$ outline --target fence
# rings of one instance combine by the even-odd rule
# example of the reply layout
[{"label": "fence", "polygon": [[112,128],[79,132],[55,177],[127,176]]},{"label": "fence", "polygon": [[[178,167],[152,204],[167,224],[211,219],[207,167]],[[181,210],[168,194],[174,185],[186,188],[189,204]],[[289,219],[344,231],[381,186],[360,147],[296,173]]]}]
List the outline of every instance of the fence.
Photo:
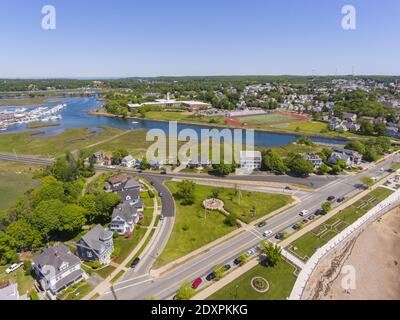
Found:
[{"label": "fence", "polygon": [[377,205],[351,225],[345,229],[339,234],[333,238],[327,243],[316,251],[316,252],[307,262],[304,267],[300,272],[289,298],[291,300],[301,300],[308,281],[322,259],[335,249],[344,244],[364,229],[368,224],[400,204],[400,190],[398,190]]}]

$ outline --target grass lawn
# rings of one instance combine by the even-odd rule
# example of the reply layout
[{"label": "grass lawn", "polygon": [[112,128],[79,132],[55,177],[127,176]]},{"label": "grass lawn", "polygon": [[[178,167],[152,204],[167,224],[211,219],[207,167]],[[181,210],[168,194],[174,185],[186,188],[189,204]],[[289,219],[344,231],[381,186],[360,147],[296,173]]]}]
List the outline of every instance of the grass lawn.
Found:
[{"label": "grass lawn", "polygon": [[114,240],[114,246],[119,246],[121,249],[119,256],[119,261],[116,262],[121,262],[132,252],[143,237],[146,232],[146,229],[140,229],[136,228],[133,232],[133,236],[131,238],[127,239],[123,237],[119,237],[115,239]]},{"label": "grass lawn", "polygon": [[51,127],[60,126],[60,124],[58,123],[31,123],[26,125],[26,128],[30,129],[34,129],[47,127]]},{"label": "grass lawn", "polygon": [[176,121],[184,120],[188,118],[192,113],[188,112],[172,112],[152,111],[148,111],[150,112],[146,112],[146,118],[152,119],[155,120]]},{"label": "grass lawn", "polygon": [[101,278],[106,279],[116,268],[112,266],[107,266],[99,270],[95,271]]},{"label": "grass lawn", "polygon": [[[274,267],[268,267],[260,264],[236,279],[206,299],[209,300],[285,300],[290,294],[293,286],[296,280],[296,276],[294,274],[295,268],[283,260]],[[264,293],[257,292],[251,285],[251,280],[255,277],[261,277],[267,280],[269,284],[269,290]]]},{"label": "grass lawn", "polygon": [[[177,259],[219,238],[236,229],[236,227],[232,227],[225,224],[225,216],[218,211],[208,212],[206,219],[202,203],[205,199],[210,197],[212,192],[215,188],[208,186],[200,185],[196,185],[195,194],[195,200],[193,205],[187,206],[182,205],[180,201],[176,201],[176,215],[175,222],[172,233],[166,247],[160,256],[156,263],[156,267],[160,266]],[[274,195],[262,193],[242,191],[242,196],[240,200],[240,205],[238,204],[239,198],[234,195],[234,190],[227,188],[218,188],[219,193],[219,198],[224,201],[226,210],[237,214],[238,217],[246,221],[250,221],[267,214],[288,203],[292,198],[288,196]],[[173,194],[177,192],[177,183],[169,181],[166,184]],[[254,216],[251,215],[252,206],[255,206],[256,212]]]},{"label": "grass lawn", "polygon": [[127,267],[129,268],[133,261],[138,257],[139,257],[146,247],[152,238],[155,232],[155,229],[152,229],[149,235],[146,239],[142,246],[138,251],[134,257],[130,260],[126,266]]},{"label": "grass lawn", "polygon": [[6,161],[0,161],[0,210],[4,210],[8,208],[16,202],[20,195],[29,189],[38,186],[39,182],[38,180],[32,180],[32,173],[40,166],[31,165],[27,165]]},{"label": "grass lawn", "polygon": [[394,192],[385,188],[377,188],[361,199],[352,205],[344,209],[321,225],[296,240],[289,245],[288,249],[304,260],[306,260],[314,254],[316,250],[325,244],[348,226],[352,224],[383,200]]},{"label": "grass lawn", "polygon": [[140,225],[143,226],[149,226],[152,220],[153,214],[154,209],[152,208],[147,208],[149,209],[144,209],[143,213],[144,217],[144,219],[140,221]]},{"label": "grass lawn", "polygon": [[295,117],[281,114],[276,113],[278,114],[267,114],[250,116],[234,117],[233,119],[244,123],[257,124],[271,124],[282,123],[287,122],[287,123],[295,121],[295,122],[300,120],[296,118]]},{"label": "grass lawn", "polygon": [[141,199],[143,200],[145,208],[146,207],[152,207],[150,208],[154,207],[154,203],[152,198],[150,198],[149,193],[146,191],[142,192],[140,194]]},{"label": "grass lawn", "polygon": [[60,298],[62,300],[79,300],[81,299],[93,290],[93,289],[92,285],[85,281],[82,281],[77,284],[71,287],[64,292]]},{"label": "grass lawn", "polygon": [[[67,151],[72,151],[83,148],[102,141],[123,132],[122,130],[109,127],[102,127],[102,131],[98,133],[85,129],[81,128],[67,129],[62,133],[55,136],[47,137],[37,137],[37,135],[41,133],[40,131],[32,132],[24,132],[5,134],[0,134],[0,152],[8,152],[13,153],[14,151],[20,154],[34,155],[36,156],[51,157],[63,155]],[[144,131],[140,131],[143,140],[144,135]],[[138,143],[138,141],[131,141],[131,144]]]}]

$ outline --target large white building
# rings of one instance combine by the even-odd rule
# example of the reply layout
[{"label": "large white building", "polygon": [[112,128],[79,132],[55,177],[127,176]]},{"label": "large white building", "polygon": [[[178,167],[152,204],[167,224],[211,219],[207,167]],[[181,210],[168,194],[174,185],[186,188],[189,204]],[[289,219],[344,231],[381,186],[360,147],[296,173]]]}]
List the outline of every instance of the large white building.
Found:
[{"label": "large white building", "polygon": [[241,151],[240,154],[240,165],[241,169],[252,171],[261,169],[262,158],[261,153],[260,151]]}]

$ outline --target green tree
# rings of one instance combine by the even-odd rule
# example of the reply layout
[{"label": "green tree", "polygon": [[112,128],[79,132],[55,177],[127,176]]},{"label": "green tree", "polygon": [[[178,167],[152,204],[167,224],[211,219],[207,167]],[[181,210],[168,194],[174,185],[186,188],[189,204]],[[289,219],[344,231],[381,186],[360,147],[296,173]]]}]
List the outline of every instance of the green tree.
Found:
[{"label": "green tree", "polygon": [[40,203],[40,202],[48,200],[58,200],[62,201],[65,199],[63,183],[61,181],[57,181],[55,177],[50,176],[43,178],[41,182],[41,186],[35,189],[32,193],[32,199],[34,207]]},{"label": "green tree", "polygon": [[374,133],[374,127],[372,123],[368,121],[362,121],[360,124],[360,133],[364,135],[372,136]]},{"label": "green tree", "polygon": [[140,167],[141,170],[148,170],[150,169],[150,165],[149,161],[148,161],[146,156],[144,156],[141,162]]},{"label": "green tree", "polygon": [[318,170],[318,174],[323,175],[328,174],[331,170],[331,168],[327,165],[324,163],[323,163]]},{"label": "green tree", "polygon": [[322,209],[324,214],[326,214],[331,211],[332,207],[332,204],[330,202],[326,202],[322,204],[321,209]]},{"label": "green tree", "polygon": [[112,153],[112,160],[113,164],[120,165],[123,159],[123,158],[129,155],[128,151],[124,149],[118,149]]},{"label": "green tree", "polygon": [[183,180],[177,184],[178,190],[177,195],[183,205],[190,205],[194,203],[194,198],[195,184],[191,181],[187,180]]},{"label": "green tree", "polygon": [[374,185],[374,181],[371,177],[365,176],[361,178],[361,182],[366,185],[366,186],[371,187]]},{"label": "green tree", "polygon": [[216,276],[216,280],[218,280],[222,279],[225,273],[225,271],[223,267],[224,266],[218,266],[214,268],[214,272]]},{"label": "green tree", "polygon": [[14,239],[2,231],[0,231],[0,265],[4,265],[9,263],[13,263],[18,262],[19,258],[14,247],[13,246]]},{"label": "green tree", "polygon": [[40,232],[42,236],[48,237],[47,239],[51,238],[54,233],[59,230],[59,225],[60,211],[64,208],[65,204],[59,200],[54,199],[40,202],[33,212],[31,218],[30,216],[30,221],[34,228]]},{"label": "green tree", "polygon": [[247,262],[249,258],[246,252],[244,252],[237,258],[240,266],[242,266],[247,263]]},{"label": "green tree", "polygon": [[307,177],[308,176],[313,172],[314,172],[314,168],[311,162],[305,159],[300,155],[296,155],[290,159],[288,163],[288,168],[290,169],[291,173],[297,176],[303,176]]},{"label": "green tree", "polygon": [[39,232],[31,227],[28,223],[23,220],[19,220],[14,222],[7,227],[6,233],[12,240],[11,244],[13,248],[21,250],[28,250],[37,248],[41,246],[42,242],[42,238]]},{"label": "green tree", "polygon": [[270,265],[274,266],[279,262],[282,260],[281,249],[279,246],[268,241],[264,241],[262,242],[261,243],[261,248],[267,259]]},{"label": "green tree", "polygon": [[191,282],[185,281],[177,292],[174,298],[174,300],[190,300],[196,293],[195,289],[193,289],[190,283]]},{"label": "green tree", "polygon": [[387,129],[387,127],[385,123],[381,122],[376,124],[375,123],[374,130],[375,131],[377,135],[384,135],[386,133]]},{"label": "green tree", "polygon": [[365,151],[365,145],[360,141],[350,141],[350,142],[346,144],[345,148],[351,150],[358,152],[361,154],[363,154]]},{"label": "green tree", "polygon": [[80,231],[83,226],[85,225],[86,221],[86,217],[87,211],[83,208],[75,204],[68,204],[61,210],[59,220],[60,218],[60,222],[59,231],[71,233],[73,232]]},{"label": "green tree", "polygon": [[285,174],[288,170],[281,157],[278,153],[273,151],[270,149],[262,153],[262,166],[263,170],[265,170],[275,172],[279,174]]},{"label": "green tree", "polygon": [[364,153],[363,154],[363,160],[370,162],[374,162],[378,160],[379,156],[374,148],[367,146]]}]

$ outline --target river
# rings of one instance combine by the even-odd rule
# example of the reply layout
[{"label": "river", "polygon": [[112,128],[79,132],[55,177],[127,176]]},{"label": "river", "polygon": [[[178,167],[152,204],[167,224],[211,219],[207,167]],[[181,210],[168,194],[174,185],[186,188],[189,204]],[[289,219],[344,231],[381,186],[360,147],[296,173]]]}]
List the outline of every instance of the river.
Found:
[{"label": "river", "polygon": [[[142,129],[146,130],[155,129],[160,129],[168,133],[168,123],[164,122],[139,119],[134,121],[138,123],[133,123],[133,119],[126,119],[98,116],[89,115],[88,111],[96,110],[102,107],[105,102],[94,97],[75,97],[71,98],[67,98],[47,99],[51,107],[61,103],[65,104],[68,106],[59,113],[63,116],[62,120],[56,122],[61,125],[53,127],[46,127],[38,129],[27,129],[25,124],[17,124],[8,127],[6,131],[2,131],[2,134],[7,133],[12,133],[24,131],[43,131],[44,133],[39,137],[55,135],[61,133],[68,128],[86,128],[94,131],[98,131],[100,126],[110,126],[124,130],[133,129]],[[272,133],[256,131],[254,135],[255,142],[255,146],[261,147],[280,146],[290,143],[296,140],[298,136],[291,134]],[[178,131],[189,128],[195,130],[199,136],[202,129],[211,127],[199,125],[183,124],[178,124]],[[316,137],[311,138],[315,142],[329,144],[345,144],[346,140],[331,139],[327,139]],[[13,105],[8,107],[0,107],[3,109],[13,109]],[[36,106],[24,107],[25,108],[36,108],[42,105],[34,105]]]}]

